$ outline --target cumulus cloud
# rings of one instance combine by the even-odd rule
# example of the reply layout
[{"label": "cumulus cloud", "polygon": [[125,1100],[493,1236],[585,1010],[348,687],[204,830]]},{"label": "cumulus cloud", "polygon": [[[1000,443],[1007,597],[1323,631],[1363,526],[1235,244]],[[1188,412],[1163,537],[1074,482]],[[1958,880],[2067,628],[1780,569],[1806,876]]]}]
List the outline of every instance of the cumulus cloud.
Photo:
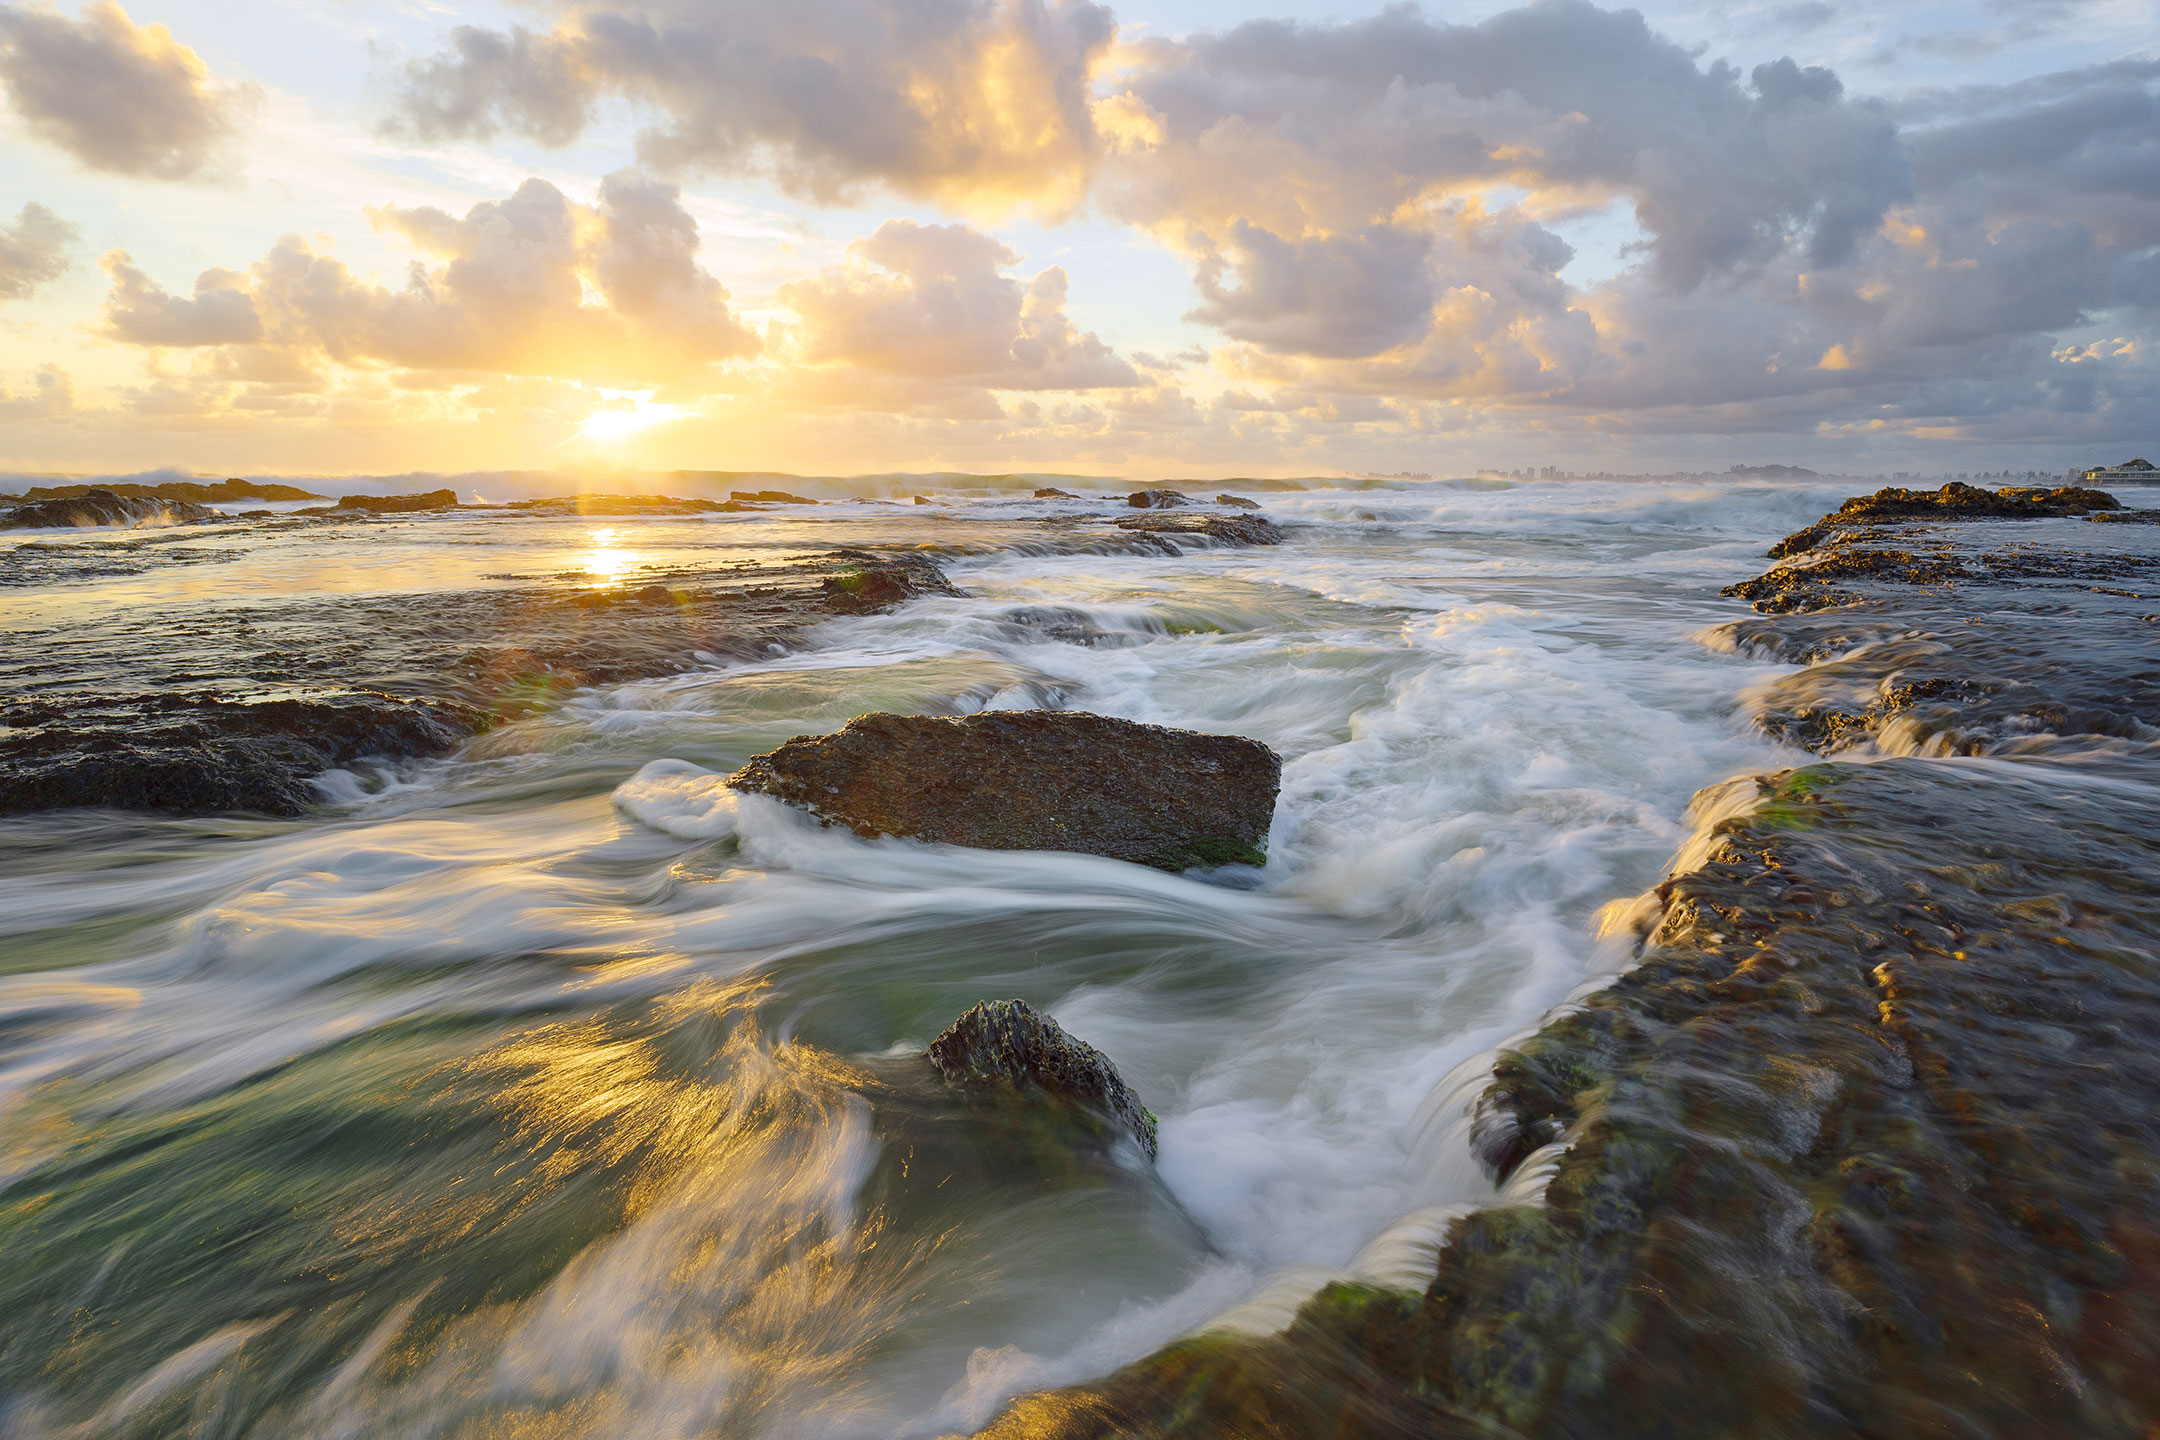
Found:
[{"label": "cumulus cloud", "polygon": [[24,205],[13,227],[0,226],[0,300],[28,298],[39,287],[63,275],[71,265],[71,251],[80,238],[79,229],[45,206],[32,201]]},{"label": "cumulus cloud", "polygon": [[34,375],[31,390],[18,395],[0,389],[0,420],[53,420],[67,418],[75,409],[75,398],[71,378],[59,366],[48,364],[39,367]]},{"label": "cumulus cloud", "polygon": [[20,123],[31,133],[63,149],[89,168],[142,178],[180,180],[194,176],[211,164],[235,133],[240,111],[254,98],[253,88],[218,82],[193,50],[177,42],[164,25],[137,26],[114,0],[93,0],[74,21],[50,9],[0,3],[0,79]]},{"label": "cumulus cloud", "polygon": [[993,389],[1056,390],[1138,385],[1138,373],[1091,332],[1079,332],[1064,311],[1069,280],[1063,268],[1048,267],[1026,282],[1002,273],[1020,258],[997,239],[962,225],[924,225],[896,219],[851,247],[848,262],[780,288],[779,297],[800,319],[799,352],[807,364]]},{"label": "cumulus cloud", "polygon": [[1095,150],[1089,107],[1089,73],[1114,36],[1110,10],[1083,0],[815,0],[780,6],[757,0],[655,0],[620,6],[557,2],[549,30],[458,28],[446,53],[409,65],[393,124],[424,139],[485,138],[505,131],[560,146],[581,134],[598,103],[613,97],[632,101],[660,117],[640,138],[640,156],[648,166],[731,172],[762,169],[796,192],[826,199],[874,181],[910,196],[994,211],[1020,202],[1058,209],[1077,203],[1091,174]]},{"label": "cumulus cloud", "polygon": [[726,290],[696,264],[697,228],[673,186],[628,171],[606,177],[595,206],[578,205],[547,181],[528,179],[508,198],[476,204],[461,218],[431,207],[384,207],[369,213],[377,225],[403,236],[438,263],[414,262],[404,286],[394,290],[363,277],[304,238],[287,235],[245,272],[217,268],[200,274],[190,297],[173,296],[142,273],[123,251],[107,256],[106,330],[113,338],[144,347],[222,347],[221,373],[261,383],[302,383],[320,362],[432,372],[541,375],[622,383],[676,378],[719,360],[751,353],[758,342],[730,310]]},{"label": "cumulus cloud", "polygon": [[[1197,303],[1188,316],[1225,336],[1214,363],[1242,386],[1313,399],[1296,410],[1320,421],[1368,414],[1342,397],[1386,400],[1408,423],[1471,429],[1497,415],[1599,431],[1835,430],[1856,418],[1909,433],[1978,432],[1979,416],[2039,415],[2048,404],[2121,420],[2148,372],[2122,358],[2069,375],[2058,338],[2109,324],[2149,337],[2160,294],[2160,63],[2133,60],[2008,86],[1927,93],[1892,102],[1852,96],[1836,73],[1783,58],[1742,70],[1697,56],[1653,32],[1639,14],[1572,0],[1540,0],[1473,26],[1441,24],[1406,6],[1340,25],[1269,22],[1124,47],[1095,118],[1106,154],[1097,196],[1107,211],[1146,228],[1191,260]],[[1621,270],[1589,284],[1569,283],[1565,221],[1616,207],[1634,216],[1639,236]],[[1817,7],[1794,7],[1790,24],[1818,20]]]}]

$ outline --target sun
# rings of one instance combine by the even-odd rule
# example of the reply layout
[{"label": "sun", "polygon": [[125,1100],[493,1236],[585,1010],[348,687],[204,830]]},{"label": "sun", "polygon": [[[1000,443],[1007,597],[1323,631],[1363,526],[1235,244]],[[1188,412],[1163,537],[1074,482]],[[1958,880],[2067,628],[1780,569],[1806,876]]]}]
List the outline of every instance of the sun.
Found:
[{"label": "sun", "polygon": [[689,413],[683,406],[653,402],[652,391],[626,391],[601,389],[602,403],[580,425],[583,436],[596,442],[607,443],[641,432],[655,425],[682,418]]}]

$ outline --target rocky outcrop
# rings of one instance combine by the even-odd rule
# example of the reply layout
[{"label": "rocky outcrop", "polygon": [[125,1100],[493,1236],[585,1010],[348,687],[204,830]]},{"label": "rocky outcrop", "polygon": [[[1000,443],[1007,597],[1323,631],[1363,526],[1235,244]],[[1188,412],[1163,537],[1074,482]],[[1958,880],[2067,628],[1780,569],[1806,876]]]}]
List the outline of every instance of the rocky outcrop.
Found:
[{"label": "rocky outcrop", "polygon": [[773,796],[866,836],[894,836],[987,849],[1067,851],[1100,855],[1175,872],[1230,863],[1261,864],[1280,779],[1280,758],[1264,744],[1240,737],[1204,734],[1072,711],[1012,711],[950,717],[873,714],[857,717],[833,735],[798,737],[750,762],[727,781],[735,789]]},{"label": "rocky outcrop", "polygon": [[1259,503],[1248,498],[1222,492],[1215,497],[1215,504],[1246,510],[1258,510],[1262,508]]},{"label": "rocky outcrop", "polygon": [[212,697],[159,696],[120,734],[100,723],[101,714],[27,705],[0,715],[16,731],[0,739],[0,813],[90,806],[197,813],[236,811],[282,816],[301,815],[321,799],[308,777],[364,757],[418,757],[444,753],[467,739],[487,718],[470,707],[408,700],[372,691],[316,698],[237,703]]},{"label": "rocky outcrop", "polygon": [[1134,492],[1128,495],[1127,502],[1132,508],[1155,509],[1182,507],[1193,503],[1181,492],[1168,489],[1148,489]]},{"label": "rocky outcrop", "polygon": [[253,482],[235,478],[212,482],[172,481],[149,485],[133,482],[109,482],[99,485],[80,485],[33,487],[18,498],[30,502],[57,499],[78,499],[100,489],[127,498],[177,500],[203,503],[248,500],[280,501],[313,500],[325,498],[312,492],[289,485],[266,482]]},{"label": "rocky outcrop", "polygon": [[1093,1047],[1069,1035],[1055,1021],[1016,999],[981,1002],[962,1015],[927,1048],[926,1057],[947,1082],[958,1086],[1007,1085],[1025,1092],[1036,1091],[1056,1102],[1077,1106],[1132,1136],[1151,1161],[1158,1153],[1157,1118],[1139,1102],[1107,1057]]},{"label": "rocky outcrop", "polygon": [[1075,494],[1053,487],[1040,487],[1033,492],[1033,498],[1040,499],[1078,499]]},{"label": "rocky outcrop", "polygon": [[1178,515],[1150,514],[1119,519],[1114,522],[1117,528],[1131,532],[1167,536],[1199,536],[1225,544],[1255,546],[1280,544],[1283,537],[1281,529],[1265,516],[1204,514]]},{"label": "rocky outcrop", "polygon": [[211,522],[227,518],[218,512],[191,501],[149,496],[127,496],[105,488],[90,488],[76,496],[34,501],[16,506],[0,516],[0,529],[175,525]]},{"label": "rocky outcrop", "polygon": [[458,507],[456,491],[446,489],[435,491],[393,496],[348,495],[341,497],[331,509],[338,511],[359,511],[378,514],[417,512]]},{"label": "rocky outcrop", "polygon": [[843,567],[820,582],[827,607],[842,614],[872,613],[912,599],[930,595],[957,597],[963,595],[927,557],[907,555],[880,556],[858,551],[844,551],[833,554]]},{"label": "rocky outcrop", "polygon": [[[219,608],[211,624],[196,610],[103,616],[17,634],[15,648],[0,647],[0,813],[79,806],[201,812],[297,813],[320,799],[309,777],[365,756],[389,759],[442,754],[490,724],[545,708],[573,690],[784,654],[807,643],[811,628],[835,616],[863,614],[925,593],[954,593],[932,560],[917,554],[847,550],[778,564],[663,573],[642,584],[597,587],[561,580],[467,591],[259,602]],[[308,693],[307,700],[255,703],[263,690]],[[497,580],[537,582],[547,577],[502,575]]]},{"label": "rocky outcrop", "polygon": [[699,498],[686,498],[662,495],[620,495],[588,492],[570,496],[546,497],[510,502],[501,508],[511,511],[547,518],[598,516],[665,516],[728,512],[752,508]]},{"label": "rocky outcrop", "polygon": [[818,503],[811,499],[776,490],[763,490],[754,492],[733,491],[730,495],[731,501],[740,504],[787,504],[812,505]]},{"label": "rocky outcrop", "polygon": [[2078,487],[2061,487],[2051,490],[2012,487],[1995,492],[1961,482],[1950,482],[1934,492],[1889,487],[1868,496],[1853,496],[1816,524],[1786,537],[1768,551],[1769,558],[1780,559],[1806,552],[1841,531],[1856,530],[1876,523],[1906,520],[2021,519],[2082,516],[2125,508],[2119,500],[2103,491]]}]

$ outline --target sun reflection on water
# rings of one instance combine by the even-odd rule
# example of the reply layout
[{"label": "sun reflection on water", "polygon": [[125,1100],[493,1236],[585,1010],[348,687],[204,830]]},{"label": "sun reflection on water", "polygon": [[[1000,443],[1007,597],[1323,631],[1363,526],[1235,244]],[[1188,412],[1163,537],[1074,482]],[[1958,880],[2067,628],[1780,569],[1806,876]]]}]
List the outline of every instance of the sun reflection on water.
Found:
[{"label": "sun reflection on water", "polygon": [[612,528],[599,528],[588,532],[595,548],[586,558],[586,571],[595,577],[599,586],[604,587],[619,583],[632,564],[631,552],[617,548],[615,543],[618,532]]}]

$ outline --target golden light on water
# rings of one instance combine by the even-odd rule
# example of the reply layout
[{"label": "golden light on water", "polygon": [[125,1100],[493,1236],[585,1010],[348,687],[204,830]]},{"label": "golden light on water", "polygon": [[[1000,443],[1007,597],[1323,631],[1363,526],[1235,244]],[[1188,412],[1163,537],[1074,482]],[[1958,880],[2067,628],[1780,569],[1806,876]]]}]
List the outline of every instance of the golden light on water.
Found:
[{"label": "golden light on water", "polygon": [[599,528],[589,532],[594,548],[586,558],[586,570],[606,586],[618,583],[631,566],[632,557],[630,552],[616,548],[617,531],[612,528]]}]

